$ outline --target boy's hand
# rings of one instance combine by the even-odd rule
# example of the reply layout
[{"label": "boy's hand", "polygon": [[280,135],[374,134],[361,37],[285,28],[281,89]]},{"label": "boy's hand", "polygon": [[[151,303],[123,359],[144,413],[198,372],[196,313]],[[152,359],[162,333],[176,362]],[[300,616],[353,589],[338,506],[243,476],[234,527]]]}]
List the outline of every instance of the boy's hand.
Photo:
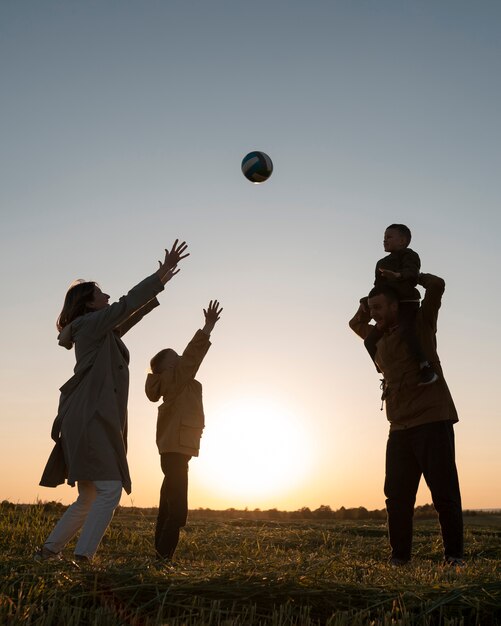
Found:
[{"label": "boy's hand", "polygon": [[165,255],[164,262],[159,261],[159,269],[157,270],[157,274],[163,284],[166,284],[173,276],[179,272],[177,265],[181,259],[186,258],[190,253],[183,254],[187,248],[187,244],[183,242],[179,244],[177,238],[169,251],[165,248]]},{"label": "boy's hand", "polygon": [[379,268],[380,273],[386,278],[392,279],[396,279],[401,278],[401,274],[400,273],[391,271],[391,270]]},{"label": "boy's hand", "polygon": [[220,305],[219,301],[215,300],[213,301],[211,300],[208,306],[208,308],[203,310],[205,318],[205,325],[202,330],[207,333],[205,334],[210,334],[216,323],[220,319],[220,315],[223,309]]}]

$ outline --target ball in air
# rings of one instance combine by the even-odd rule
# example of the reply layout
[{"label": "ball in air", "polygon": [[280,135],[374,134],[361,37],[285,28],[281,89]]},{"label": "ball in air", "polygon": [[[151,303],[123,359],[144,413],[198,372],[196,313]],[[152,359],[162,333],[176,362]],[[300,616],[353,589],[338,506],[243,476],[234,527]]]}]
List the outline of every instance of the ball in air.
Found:
[{"label": "ball in air", "polygon": [[248,180],[254,183],[261,183],[266,181],[271,175],[273,171],[273,164],[270,157],[266,153],[259,151],[252,151],[243,158],[241,166],[242,172]]}]

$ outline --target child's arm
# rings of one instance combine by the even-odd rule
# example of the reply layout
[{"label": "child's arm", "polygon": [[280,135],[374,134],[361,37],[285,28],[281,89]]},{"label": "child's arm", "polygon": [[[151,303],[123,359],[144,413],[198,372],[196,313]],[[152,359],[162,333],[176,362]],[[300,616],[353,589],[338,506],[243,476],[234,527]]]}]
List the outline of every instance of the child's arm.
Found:
[{"label": "child's arm", "polygon": [[205,334],[210,335],[216,323],[220,319],[220,315],[223,309],[223,307],[219,308],[219,302],[216,300],[213,301],[211,300],[207,309],[208,310],[204,309],[205,324],[202,330]]},{"label": "child's arm", "polygon": [[401,258],[401,265],[400,270],[396,272],[386,269],[379,268],[381,275],[388,279],[407,281],[411,282],[415,286],[418,281],[420,273],[420,259],[418,254],[411,249],[407,249]]},{"label": "child's arm", "polygon": [[185,349],[174,369],[173,386],[174,393],[176,393],[185,385],[188,380],[194,379],[199,368],[211,344],[209,338],[211,333],[223,310],[217,300],[211,300],[207,309],[204,309],[205,323],[203,329],[197,331],[193,338]]}]

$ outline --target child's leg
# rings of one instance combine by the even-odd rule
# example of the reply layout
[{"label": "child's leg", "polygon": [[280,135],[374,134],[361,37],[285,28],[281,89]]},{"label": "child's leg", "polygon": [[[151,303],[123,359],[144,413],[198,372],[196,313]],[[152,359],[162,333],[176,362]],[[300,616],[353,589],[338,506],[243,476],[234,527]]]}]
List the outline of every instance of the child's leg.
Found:
[{"label": "child's leg", "polygon": [[401,335],[407,345],[410,352],[420,367],[420,381],[419,385],[426,385],[434,382],[438,380],[438,376],[431,366],[426,356],[423,351],[415,329],[415,324],[416,314],[419,309],[419,303],[407,302],[401,302],[399,305],[399,327]]},{"label": "child's leg", "polygon": [[382,332],[380,331],[374,326],[367,338],[364,340],[364,344],[377,370],[380,374],[381,371],[377,365],[375,361],[375,356],[377,349],[377,343],[382,336]]},{"label": "child's leg", "polygon": [[86,518],[92,504],[96,496],[96,490],[94,484],[90,481],[78,481],[77,486],[79,495],[76,501],[68,508],[44,543],[44,548],[54,553],[59,553],[81,528]]},{"label": "child's leg", "polygon": [[[168,519],[169,507],[169,480],[165,474],[161,487],[160,494],[159,508],[156,522],[155,535],[155,549],[157,554],[159,555],[160,540],[162,535],[163,528]],[[162,470],[164,466],[163,458],[166,455],[162,454],[161,458]]]},{"label": "child's leg", "polygon": [[163,453],[161,457],[161,464],[164,475],[163,483],[161,488],[160,503],[155,535],[155,546],[157,554],[160,558],[171,559],[176,549],[179,538],[179,531],[186,523],[188,508],[187,496],[188,488],[188,464],[191,457],[180,453]]},{"label": "child's leg", "polygon": [[427,360],[422,350],[421,345],[415,330],[415,323],[417,311],[419,310],[419,302],[400,302],[399,305],[398,317],[400,334],[406,343],[411,354],[421,367],[423,363],[427,363]]}]

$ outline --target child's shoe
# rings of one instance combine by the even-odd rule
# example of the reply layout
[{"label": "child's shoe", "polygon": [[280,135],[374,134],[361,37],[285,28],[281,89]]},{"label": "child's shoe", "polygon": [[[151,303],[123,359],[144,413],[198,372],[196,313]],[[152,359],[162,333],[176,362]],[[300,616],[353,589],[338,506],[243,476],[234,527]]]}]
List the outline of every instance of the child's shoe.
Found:
[{"label": "child's shoe", "polygon": [[420,371],[420,381],[417,386],[422,386],[432,384],[438,380],[438,375],[429,364],[422,367]]},{"label": "child's shoe", "polygon": [[444,566],[446,566],[458,568],[462,568],[466,567],[466,563],[462,558],[446,556],[444,560]]}]

